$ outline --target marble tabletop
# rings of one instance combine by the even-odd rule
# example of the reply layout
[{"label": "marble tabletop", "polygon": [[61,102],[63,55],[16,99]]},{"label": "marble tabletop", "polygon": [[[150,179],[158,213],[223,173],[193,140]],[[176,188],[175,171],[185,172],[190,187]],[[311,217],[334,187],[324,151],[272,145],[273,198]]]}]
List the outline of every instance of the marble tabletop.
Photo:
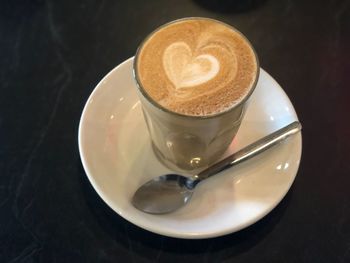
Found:
[{"label": "marble tabletop", "polygon": [[[350,262],[350,123],[348,115],[350,111],[350,1],[342,0],[309,1],[297,0],[220,0],[118,1],[96,0],[61,1],[29,0],[8,1],[0,2],[0,241],[0,262]],[[260,221],[236,233],[210,239],[186,240],[166,237],[148,232],[126,221],[107,206],[90,185],[80,160],[77,141],[79,120],[86,100],[96,85],[112,68],[133,55],[142,39],[157,26],[172,20],[189,16],[211,17],[234,25],[248,37],[258,53],[261,66],[279,82],[291,100],[303,125],[303,153],[298,174],[289,192],[277,207]]]}]

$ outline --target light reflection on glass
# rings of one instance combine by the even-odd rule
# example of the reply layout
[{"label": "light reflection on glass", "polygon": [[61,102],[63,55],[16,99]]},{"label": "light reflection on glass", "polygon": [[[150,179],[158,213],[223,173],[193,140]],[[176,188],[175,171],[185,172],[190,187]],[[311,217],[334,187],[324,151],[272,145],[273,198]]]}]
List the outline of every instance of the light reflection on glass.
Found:
[{"label": "light reflection on glass", "polygon": [[276,168],[277,170],[281,170],[282,168],[282,164],[278,165]]},{"label": "light reflection on glass", "polygon": [[140,103],[140,101],[139,101],[135,103],[132,107],[133,111]]},{"label": "light reflection on glass", "polygon": [[191,165],[198,164],[200,163],[201,159],[200,157],[195,157],[190,160]]}]

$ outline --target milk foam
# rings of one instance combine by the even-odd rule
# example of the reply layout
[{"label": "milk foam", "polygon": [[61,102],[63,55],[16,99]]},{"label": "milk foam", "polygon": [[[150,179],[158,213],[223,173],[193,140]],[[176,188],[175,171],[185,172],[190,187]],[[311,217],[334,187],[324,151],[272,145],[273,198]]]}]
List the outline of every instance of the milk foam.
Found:
[{"label": "milk foam", "polygon": [[216,76],[220,69],[220,65],[217,59],[212,55],[208,54],[204,54],[194,57],[190,48],[185,42],[176,42],[169,45],[165,50],[163,56],[163,65],[166,73],[168,77],[172,82],[176,89],[185,88],[192,88],[208,81]]},{"label": "milk foam", "polygon": [[155,101],[167,109],[183,114],[204,116],[216,114],[225,111],[240,102],[250,91],[257,76],[257,62],[255,54],[250,45],[242,35],[223,23],[208,19],[189,19],[175,22],[168,25],[155,32],[141,47],[138,54],[137,71],[140,83],[145,92]]}]

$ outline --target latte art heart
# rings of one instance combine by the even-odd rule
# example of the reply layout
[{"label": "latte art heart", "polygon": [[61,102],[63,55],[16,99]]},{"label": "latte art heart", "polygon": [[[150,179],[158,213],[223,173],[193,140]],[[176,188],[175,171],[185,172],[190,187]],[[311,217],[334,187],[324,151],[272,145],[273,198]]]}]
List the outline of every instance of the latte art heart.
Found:
[{"label": "latte art heart", "polygon": [[168,46],[165,50],[163,56],[163,63],[164,69],[168,77],[175,87],[177,89],[194,87],[204,83],[214,78],[218,73],[220,69],[220,65],[218,61],[215,57],[210,54],[204,54],[194,57],[190,48],[185,42],[175,42]]}]

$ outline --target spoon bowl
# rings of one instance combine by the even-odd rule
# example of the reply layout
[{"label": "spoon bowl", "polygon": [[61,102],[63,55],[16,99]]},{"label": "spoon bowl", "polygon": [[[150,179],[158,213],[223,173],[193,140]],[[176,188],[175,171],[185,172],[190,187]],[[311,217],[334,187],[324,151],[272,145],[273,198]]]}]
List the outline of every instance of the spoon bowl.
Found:
[{"label": "spoon bowl", "polygon": [[168,213],[173,211],[181,207],[187,203],[191,198],[193,193],[193,189],[186,187],[192,182],[191,178],[188,178],[184,176],[175,174],[167,174],[155,178],[147,182],[138,189],[135,193],[132,200],[133,205],[137,208],[147,213],[157,214],[164,213]]}]

